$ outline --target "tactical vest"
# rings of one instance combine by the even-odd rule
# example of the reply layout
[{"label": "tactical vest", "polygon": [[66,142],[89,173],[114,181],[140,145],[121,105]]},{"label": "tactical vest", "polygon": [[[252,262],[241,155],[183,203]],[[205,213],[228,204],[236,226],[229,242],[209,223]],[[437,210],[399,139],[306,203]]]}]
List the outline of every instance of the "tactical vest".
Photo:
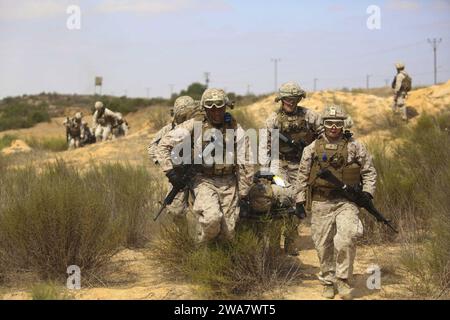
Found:
[{"label": "tactical vest", "polygon": [[70,121],[68,125],[68,133],[69,133],[71,137],[76,138],[74,137],[79,137],[81,134],[81,123],[79,123],[74,119],[70,120]]},{"label": "tactical vest", "polygon": [[[237,162],[236,137],[234,137],[234,159],[232,164],[226,164],[226,144],[225,140],[226,136],[226,129],[233,129],[236,135],[237,123],[233,117],[229,122],[224,124],[219,130],[222,132],[223,138],[223,154],[224,158],[223,160],[223,164],[206,165],[203,160],[202,162],[200,170],[203,174],[211,176],[225,176],[235,174]],[[210,130],[214,128],[206,118],[206,115],[203,122],[202,133],[203,134],[208,130]],[[209,141],[204,141],[202,136],[202,152],[211,142]]]},{"label": "tactical vest", "polygon": [[[287,135],[297,143],[300,141],[304,141],[306,144],[310,144],[314,139],[314,133],[312,129],[306,120],[304,113],[298,106],[296,110],[293,114],[286,114],[281,108],[277,113],[277,118],[278,128],[282,134]],[[286,143],[280,140],[279,151],[283,159],[284,156],[288,161],[290,157],[300,159],[301,155],[299,153],[297,149],[293,148]]]},{"label": "tactical vest", "polygon": [[114,124],[115,120],[113,117],[109,116],[107,116],[105,111],[102,111],[104,112],[98,114],[97,121],[97,123],[101,125],[102,126],[104,126],[108,124]]},{"label": "tactical vest", "polygon": [[312,194],[312,200],[322,201],[340,197],[339,193],[335,191],[335,187],[331,184],[323,179],[317,178],[317,174],[320,169],[328,169],[339,179],[345,184],[352,185],[357,185],[361,183],[360,170],[360,165],[355,162],[347,163],[348,157],[348,139],[344,138],[337,144],[331,143],[327,143],[323,137],[316,140],[314,155],[312,160],[312,164],[309,182],[310,190]]}]

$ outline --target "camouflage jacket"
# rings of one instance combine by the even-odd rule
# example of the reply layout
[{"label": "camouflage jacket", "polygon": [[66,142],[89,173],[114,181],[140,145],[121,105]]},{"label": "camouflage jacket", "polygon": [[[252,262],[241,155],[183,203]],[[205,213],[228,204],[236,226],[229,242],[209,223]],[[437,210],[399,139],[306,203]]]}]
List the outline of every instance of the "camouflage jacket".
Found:
[{"label": "camouflage jacket", "polygon": [[[195,119],[191,119],[185,122],[184,122],[163,136],[157,147],[157,160],[165,173],[173,168],[171,156],[172,149],[179,144],[183,142],[184,139],[190,136],[192,140],[194,136],[194,124],[196,123],[202,125],[202,122]],[[239,196],[246,196],[252,183],[253,176],[255,172],[254,165],[246,163],[237,163],[235,166],[236,177],[238,181]],[[234,145],[235,151],[239,155],[243,155],[247,161],[253,157],[252,151],[249,147],[249,140],[241,126],[237,123],[236,136],[238,137],[242,137],[243,141],[236,141]],[[202,136],[198,141],[192,141],[195,150],[197,145],[203,146]]]},{"label": "camouflage jacket", "polygon": [[[364,145],[351,137],[347,145],[348,155],[347,163],[357,162],[360,166],[360,171],[362,182],[363,190],[373,195],[375,191],[377,174],[371,156]],[[306,194],[308,187],[310,173],[315,155],[316,140],[304,149],[298,172],[296,192],[297,194],[296,201],[297,203],[306,201]],[[324,134],[322,134],[321,138],[330,143]]]}]

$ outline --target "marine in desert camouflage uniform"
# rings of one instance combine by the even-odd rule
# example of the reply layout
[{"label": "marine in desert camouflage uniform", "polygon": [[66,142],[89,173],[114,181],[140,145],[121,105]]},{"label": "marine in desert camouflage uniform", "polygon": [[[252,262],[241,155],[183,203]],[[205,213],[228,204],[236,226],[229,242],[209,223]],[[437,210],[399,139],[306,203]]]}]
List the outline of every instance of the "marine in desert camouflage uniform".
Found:
[{"label": "marine in desert camouflage uniform", "polygon": [[[173,110],[173,117],[172,121],[157,132],[148,146],[148,154],[150,159],[155,165],[159,165],[158,156],[158,146],[161,140],[166,134],[175,129],[176,126],[190,119],[202,119],[203,115],[203,112],[198,102],[188,96],[182,96],[175,99]],[[166,211],[173,217],[174,221],[179,225],[184,222],[185,213],[188,206],[189,190],[185,190],[177,194],[171,205],[167,206]]]},{"label": "marine in desert camouflage uniform", "polygon": [[110,139],[110,135],[113,127],[115,123],[122,121],[122,117],[120,114],[116,113],[105,107],[101,101],[97,101],[95,104],[95,111],[93,115],[93,125],[92,127],[94,131],[97,142],[104,141]]},{"label": "marine in desert camouflage uniform", "polygon": [[[307,145],[311,143],[321,128],[319,115],[313,111],[297,104],[306,97],[306,93],[296,82],[287,82],[280,87],[278,95],[275,101],[280,103],[280,108],[269,116],[265,125],[267,129],[279,129],[281,134],[286,135],[297,144],[301,142]],[[279,160],[270,162],[270,171],[278,174],[284,181],[287,187],[281,187],[272,183],[273,194],[277,202],[282,206],[291,208],[295,206],[296,182],[298,170],[298,166],[301,158],[301,152],[297,149],[285,143],[280,140],[279,151]],[[293,215],[288,215],[286,219],[284,228],[285,250],[288,254],[297,255],[298,251],[299,234],[298,233],[299,219]]]},{"label": "marine in desert camouflage uniform", "polygon": [[82,112],[77,112],[74,117],[70,119],[68,117],[63,123],[66,128],[67,140],[69,149],[77,148],[81,147],[86,134],[87,134],[86,130],[89,130],[86,122],[82,120],[83,116]]},{"label": "marine in desert camouflage uniform", "polygon": [[392,106],[394,113],[398,113],[399,110],[403,121],[408,121],[407,110],[405,103],[407,96],[408,92],[411,88],[410,89],[411,82],[406,86],[404,85],[409,81],[407,81],[410,77],[405,70],[405,65],[402,63],[396,63],[397,74],[394,79],[392,83],[392,89],[394,89],[394,98]]},{"label": "marine in desert camouflage uniform", "polygon": [[[222,159],[221,163],[215,159],[209,164],[203,159],[200,164],[194,165],[196,173],[190,184],[194,194],[194,201],[192,210],[195,220],[195,235],[197,240],[202,243],[211,241],[215,239],[231,239],[234,235],[235,227],[239,217],[239,206],[240,200],[246,198],[253,174],[253,166],[235,162],[230,163]],[[245,149],[248,145],[248,140],[242,128],[230,114],[225,112],[230,102],[224,90],[211,88],[204,92],[201,99],[201,105],[205,110],[206,114],[202,121],[188,120],[166,134],[161,140],[158,147],[159,154],[158,159],[162,168],[173,185],[179,183],[180,177],[174,167],[171,153],[175,146],[190,138],[194,150],[200,150],[196,157],[205,151],[211,144],[213,134],[220,132],[225,139],[223,147],[229,143],[233,146],[234,154],[245,154]],[[202,133],[198,138],[195,134],[194,128],[200,128]],[[227,129],[232,129],[235,133],[233,137],[225,133]],[[250,151],[247,156],[251,157]],[[232,143],[229,139],[233,139]]]},{"label": "marine in desert camouflage uniform", "polygon": [[352,138],[348,131],[344,134],[344,127],[347,116],[344,110],[338,106],[331,106],[326,108],[322,116],[325,132],[315,141],[304,150],[298,173],[298,183],[297,206],[301,208],[305,205],[307,192],[310,191],[312,196],[311,223],[312,238],[320,260],[320,271],[319,278],[324,285],[323,296],[327,298],[334,298],[336,288],[343,299],[352,299],[352,289],[348,280],[352,277],[354,259],[356,252],[355,239],[363,233],[362,224],[358,216],[359,210],[357,206],[343,197],[335,190],[333,185],[317,177],[317,173],[321,169],[327,168],[347,185],[362,185],[362,189],[366,197],[371,198],[374,194],[377,174],[372,162],[372,158],[363,144]]}]

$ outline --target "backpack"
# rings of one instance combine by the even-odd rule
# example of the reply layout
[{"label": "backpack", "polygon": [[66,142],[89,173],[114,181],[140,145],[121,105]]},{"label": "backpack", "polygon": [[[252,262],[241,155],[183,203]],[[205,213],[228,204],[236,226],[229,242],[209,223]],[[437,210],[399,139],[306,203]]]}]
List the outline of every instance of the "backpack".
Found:
[{"label": "backpack", "polygon": [[409,92],[411,90],[412,86],[412,80],[410,76],[405,72],[403,72],[403,75],[406,77],[402,80],[401,89],[402,91]]}]

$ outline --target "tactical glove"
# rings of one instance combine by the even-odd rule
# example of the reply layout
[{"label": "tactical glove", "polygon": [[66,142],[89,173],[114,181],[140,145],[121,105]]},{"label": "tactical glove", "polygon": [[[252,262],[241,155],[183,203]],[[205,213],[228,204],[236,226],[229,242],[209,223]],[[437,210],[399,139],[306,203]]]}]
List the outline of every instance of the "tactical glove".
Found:
[{"label": "tactical glove", "polygon": [[183,184],[182,178],[177,171],[178,170],[172,169],[165,174],[174,188],[182,188]]},{"label": "tactical glove", "polygon": [[295,214],[298,218],[302,220],[306,218],[306,212],[304,207],[304,203],[296,203],[296,207]]}]

